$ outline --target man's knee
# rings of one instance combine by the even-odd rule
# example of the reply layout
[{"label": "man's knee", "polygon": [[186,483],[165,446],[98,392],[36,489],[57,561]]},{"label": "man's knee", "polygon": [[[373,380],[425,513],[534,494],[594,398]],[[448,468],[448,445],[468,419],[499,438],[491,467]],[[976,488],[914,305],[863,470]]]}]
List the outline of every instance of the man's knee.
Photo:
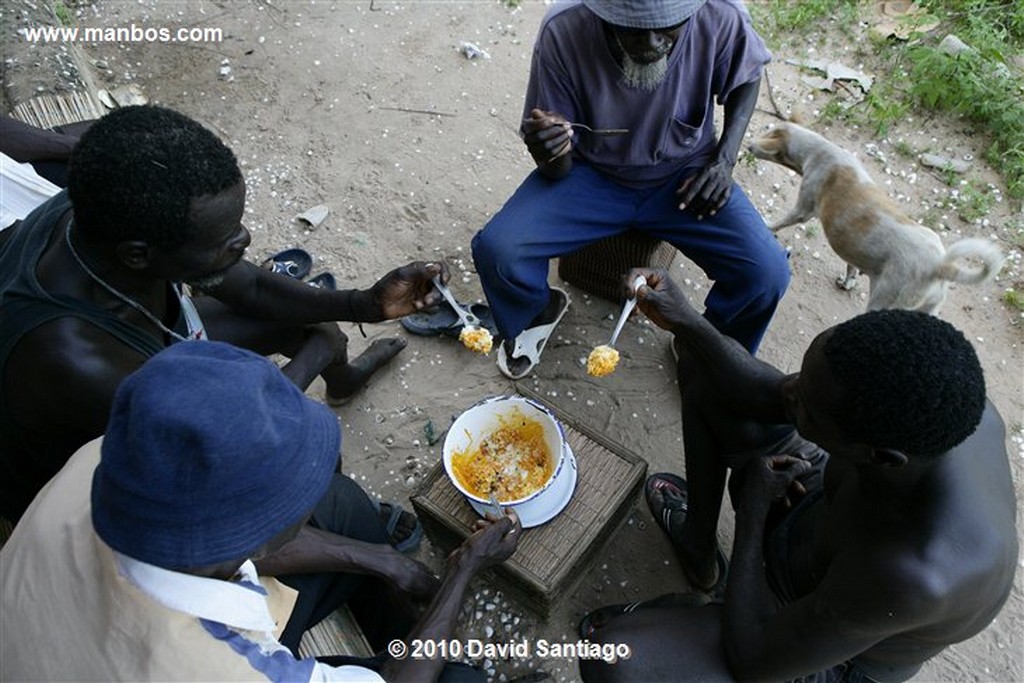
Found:
[{"label": "man's knee", "polygon": [[755,292],[760,292],[764,299],[776,302],[780,300],[788,287],[791,276],[787,252],[780,247],[767,249],[754,268],[748,270],[749,275],[748,288]]},{"label": "man's knee", "polygon": [[503,229],[504,226],[496,225],[493,219],[485,228],[476,233],[471,242],[472,257],[478,270],[489,267],[495,269],[499,264],[518,260],[521,248],[518,238],[519,232],[513,229]]}]

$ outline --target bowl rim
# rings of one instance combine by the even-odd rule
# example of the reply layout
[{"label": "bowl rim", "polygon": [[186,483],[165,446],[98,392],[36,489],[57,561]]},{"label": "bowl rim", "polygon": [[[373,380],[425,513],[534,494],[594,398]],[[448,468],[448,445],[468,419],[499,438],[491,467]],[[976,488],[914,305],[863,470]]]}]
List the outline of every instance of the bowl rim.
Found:
[{"label": "bowl rim", "polygon": [[502,507],[513,507],[531,501],[549,489],[561,474],[565,461],[565,448],[566,440],[564,430],[560,422],[549,408],[534,400],[517,394],[487,397],[466,408],[454,421],[446,434],[442,449],[442,464],[448,479],[461,494],[472,500],[490,506],[490,501],[470,493],[458,480],[452,471],[450,465],[451,456],[448,446],[448,438],[458,420],[474,409],[493,403],[502,402],[524,402],[549,417],[555,426],[560,446],[560,453],[552,456],[557,458],[556,464],[549,478],[540,488],[523,498],[501,502]]}]

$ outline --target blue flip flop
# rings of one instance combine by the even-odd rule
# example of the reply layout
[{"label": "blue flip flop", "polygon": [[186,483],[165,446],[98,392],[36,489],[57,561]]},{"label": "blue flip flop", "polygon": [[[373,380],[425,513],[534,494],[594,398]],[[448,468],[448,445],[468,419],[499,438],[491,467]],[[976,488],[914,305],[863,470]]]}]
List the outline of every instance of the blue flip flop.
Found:
[{"label": "blue flip flop", "polygon": [[[401,325],[412,334],[422,336],[438,336],[443,335],[458,338],[463,326],[458,316],[450,305],[446,302],[442,302],[432,312],[422,311],[405,316],[400,321]],[[497,329],[491,309],[487,304],[479,303],[468,305],[460,302],[460,304],[478,317],[482,326],[489,330],[493,336],[497,336]]]},{"label": "blue flip flop", "polygon": [[269,257],[262,262],[260,266],[277,273],[301,280],[310,274],[312,266],[312,258],[309,253],[302,249],[292,248],[280,252]]},{"label": "blue flip flop", "polygon": [[423,536],[423,529],[420,520],[416,518],[415,524],[409,536],[399,542],[395,542],[394,535],[401,517],[405,510],[399,503],[385,503],[377,501],[378,512],[382,505],[388,505],[391,509],[385,528],[389,541],[396,550],[402,553],[409,553],[415,550],[419,545]]},{"label": "blue flip flop", "polygon": [[323,272],[305,281],[309,286],[334,291],[338,290],[335,277],[329,272]]}]

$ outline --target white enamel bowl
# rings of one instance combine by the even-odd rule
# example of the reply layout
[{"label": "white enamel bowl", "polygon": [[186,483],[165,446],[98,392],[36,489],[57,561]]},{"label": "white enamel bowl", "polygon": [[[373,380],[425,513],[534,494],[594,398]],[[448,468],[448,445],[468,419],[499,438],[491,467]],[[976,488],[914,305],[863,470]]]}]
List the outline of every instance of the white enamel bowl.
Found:
[{"label": "white enamel bowl", "polygon": [[477,445],[501,426],[501,419],[518,410],[527,417],[538,420],[544,429],[544,435],[552,457],[556,459],[552,470],[552,474],[542,487],[523,498],[500,502],[504,507],[515,507],[536,500],[561,481],[566,461],[566,453],[562,428],[552,414],[544,407],[521,396],[508,396],[488,399],[470,408],[457,418],[446,434],[443,449],[443,464],[449,480],[471,503],[475,502],[490,507],[489,500],[470,493],[458,480],[452,471],[451,462],[453,453],[462,452]]}]

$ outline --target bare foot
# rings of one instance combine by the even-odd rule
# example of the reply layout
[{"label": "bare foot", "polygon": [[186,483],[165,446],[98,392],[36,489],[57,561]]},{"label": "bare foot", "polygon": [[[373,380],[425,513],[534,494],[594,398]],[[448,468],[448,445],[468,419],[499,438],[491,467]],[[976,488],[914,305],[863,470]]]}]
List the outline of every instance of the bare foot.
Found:
[{"label": "bare foot", "polygon": [[326,401],[331,406],[343,405],[364,387],[369,378],[379,369],[388,363],[408,345],[404,338],[387,338],[376,340],[360,355],[346,364],[325,369],[323,375],[327,384]]}]

